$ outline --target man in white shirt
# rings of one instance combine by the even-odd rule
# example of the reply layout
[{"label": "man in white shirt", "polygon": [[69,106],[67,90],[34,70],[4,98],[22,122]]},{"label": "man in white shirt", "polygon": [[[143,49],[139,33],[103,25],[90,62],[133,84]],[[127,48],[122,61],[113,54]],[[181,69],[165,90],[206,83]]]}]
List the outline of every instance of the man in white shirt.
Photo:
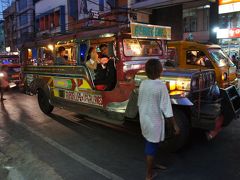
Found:
[{"label": "man in white shirt", "polygon": [[152,173],[154,157],[155,157],[157,150],[159,146],[159,142],[164,141],[165,135],[165,119],[170,120],[172,123],[176,134],[180,134],[180,130],[174,118],[169,94],[166,86],[159,78],[162,71],[162,67],[160,61],[156,59],[150,59],[146,64],[145,69],[147,75],[149,79],[143,81],[140,86],[139,91],[138,104],[140,117],[140,121],[142,133],[146,141],[145,149],[145,153],[147,162],[147,173],[146,180],[149,180],[153,178],[153,173]]}]

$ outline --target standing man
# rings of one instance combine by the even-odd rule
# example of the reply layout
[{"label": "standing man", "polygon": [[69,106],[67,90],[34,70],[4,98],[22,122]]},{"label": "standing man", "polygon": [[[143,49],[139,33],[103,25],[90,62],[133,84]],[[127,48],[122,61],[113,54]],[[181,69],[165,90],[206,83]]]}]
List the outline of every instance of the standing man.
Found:
[{"label": "standing man", "polygon": [[[159,60],[155,59],[151,59],[146,63],[145,68],[148,79],[143,81],[140,86],[139,91],[138,103],[140,118],[141,130],[146,142],[145,145],[145,151],[147,166],[147,171],[146,180],[151,180],[156,176],[153,173],[153,168],[154,158],[156,154],[159,147],[159,142],[164,141],[165,135],[165,119],[171,121],[173,125],[176,134],[180,134],[180,130],[174,118],[169,94],[166,86],[159,78],[161,74],[163,69],[161,64]],[[166,167],[161,166],[162,170]]]}]

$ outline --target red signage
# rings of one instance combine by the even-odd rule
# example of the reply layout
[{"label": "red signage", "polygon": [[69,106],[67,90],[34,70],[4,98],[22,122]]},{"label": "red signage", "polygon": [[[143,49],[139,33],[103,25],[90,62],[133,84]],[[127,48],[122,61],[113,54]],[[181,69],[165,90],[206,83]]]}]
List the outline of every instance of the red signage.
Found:
[{"label": "red signage", "polygon": [[230,29],[229,30],[229,38],[240,38],[240,28],[232,28]]}]

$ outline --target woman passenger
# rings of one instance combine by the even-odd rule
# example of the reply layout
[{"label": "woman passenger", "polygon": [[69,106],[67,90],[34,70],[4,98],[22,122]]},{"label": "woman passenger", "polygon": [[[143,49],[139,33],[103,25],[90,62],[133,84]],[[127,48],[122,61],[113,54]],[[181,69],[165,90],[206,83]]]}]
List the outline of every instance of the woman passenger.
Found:
[{"label": "woman passenger", "polygon": [[95,79],[95,72],[97,68],[98,60],[98,55],[96,49],[97,48],[91,47],[90,48],[88,52],[88,55],[86,65],[90,71],[91,74],[93,79]]},{"label": "woman passenger", "polygon": [[94,80],[94,84],[97,85],[105,85],[107,84],[106,80],[107,81],[106,77],[107,73],[106,63],[107,63],[109,59],[105,57],[100,59],[97,52],[95,47],[91,47],[89,50],[88,55],[88,62],[87,60],[86,65],[89,69]]}]

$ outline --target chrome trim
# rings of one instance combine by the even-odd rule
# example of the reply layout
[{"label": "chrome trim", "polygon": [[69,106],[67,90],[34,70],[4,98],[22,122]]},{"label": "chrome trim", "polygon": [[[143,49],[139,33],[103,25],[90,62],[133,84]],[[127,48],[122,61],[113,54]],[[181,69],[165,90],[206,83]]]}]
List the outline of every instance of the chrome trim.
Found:
[{"label": "chrome trim", "polygon": [[125,100],[127,101],[119,102],[115,102],[109,103],[106,107],[107,111],[109,111],[121,113],[125,113],[129,100]]},{"label": "chrome trim", "polygon": [[177,105],[191,106],[195,105],[187,98],[183,97],[184,98],[171,98],[171,100],[172,104]]}]

